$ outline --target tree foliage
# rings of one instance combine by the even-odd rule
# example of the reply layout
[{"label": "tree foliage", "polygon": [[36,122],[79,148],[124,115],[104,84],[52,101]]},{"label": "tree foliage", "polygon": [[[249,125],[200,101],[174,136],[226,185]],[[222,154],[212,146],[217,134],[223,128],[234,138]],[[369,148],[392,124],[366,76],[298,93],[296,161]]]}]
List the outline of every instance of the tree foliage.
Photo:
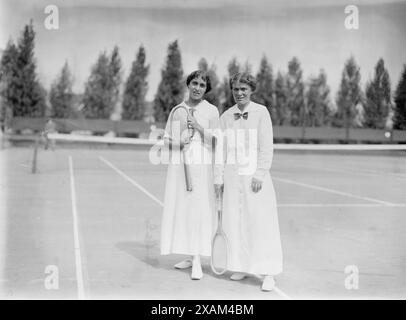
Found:
[{"label": "tree foliage", "polygon": [[17,66],[18,49],[15,45],[12,40],[9,40],[5,49],[2,54],[0,65],[0,93],[1,99],[0,104],[1,108],[0,113],[0,123],[6,123],[10,120],[12,116],[13,106],[17,104],[17,99],[16,94],[19,83],[19,74]]},{"label": "tree foliage", "polygon": [[357,126],[357,123],[356,119],[358,115],[357,106],[363,103],[363,95],[360,84],[361,77],[360,73],[360,69],[355,60],[352,56],[346,61],[342,74],[342,77],[338,93],[336,98],[337,110],[334,116],[333,124],[338,127],[343,127],[348,128]]},{"label": "tree foliage", "polygon": [[5,106],[3,112],[11,114],[12,116],[29,117],[39,117],[44,116],[46,108],[45,98],[46,94],[45,90],[40,83],[38,78],[36,68],[37,68],[34,55],[35,43],[35,33],[32,21],[25,26],[16,46],[12,40],[9,41],[5,50],[2,55],[1,68],[2,77],[1,92],[2,99]]},{"label": "tree foliage", "polygon": [[220,103],[220,99],[221,91],[219,79],[216,72],[216,66],[213,64],[209,67],[207,60],[205,58],[201,58],[199,61],[198,65],[198,69],[207,72],[207,73],[210,78],[212,88],[210,92],[206,93],[204,97],[208,102],[214,105],[218,108],[220,113],[222,112]]},{"label": "tree foliage", "polygon": [[82,110],[86,118],[103,119],[109,119],[113,113],[117,108],[117,104],[119,100],[119,92],[121,81],[121,61],[117,47],[115,47],[110,57],[105,51],[100,54],[96,62],[91,69],[91,73],[85,86],[85,90],[83,98],[83,108]]},{"label": "tree foliage", "polygon": [[72,116],[73,112],[73,101],[74,97],[72,89],[73,83],[73,78],[71,73],[67,62],[66,62],[57,78],[51,86],[50,95],[51,112],[51,116],[57,118],[68,118]]},{"label": "tree foliage", "polygon": [[146,65],[146,55],[144,47],[140,46],[137,54],[136,59],[132,64],[131,72],[128,77],[126,82],[123,96],[122,113],[122,118],[128,120],[142,120],[145,114],[146,104],[145,97],[148,89],[148,85],[147,78],[149,71],[149,65]]},{"label": "tree foliage", "polygon": [[264,55],[261,60],[258,72],[256,76],[257,83],[257,87],[255,92],[253,96],[253,101],[254,101],[263,105],[266,106],[271,116],[273,123],[276,123],[276,110],[274,104],[274,83],[272,66],[268,62],[266,56]]},{"label": "tree foliage", "polygon": [[305,120],[305,114],[304,89],[304,85],[302,77],[302,71],[301,66],[299,61],[295,56],[288,62],[288,72],[286,76],[286,80],[287,88],[286,92],[287,96],[287,107],[289,111],[290,115],[290,125],[296,126],[303,125]]},{"label": "tree foliage", "polygon": [[327,77],[325,71],[321,70],[318,76],[310,78],[308,88],[306,92],[307,110],[307,117],[306,126],[315,127],[326,126],[330,124],[332,115],[331,104],[329,95],[330,91],[329,87],[327,84]]},{"label": "tree foliage", "polygon": [[233,57],[229,63],[227,68],[228,70],[228,77],[223,78],[222,88],[223,96],[223,102],[222,104],[223,112],[234,105],[235,103],[230,87],[230,83],[229,83],[232,76],[241,71],[241,67],[239,62],[238,62],[237,58]]},{"label": "tree foliage", "polygon": [[287,101],[288,94],[287,91],[287,81],[285,76],[280,72],[278,72],[275,82],[275,99],[274,118],[273,120],[276,125],[290,125],[290,112],[288,108]]},{"label": "tree foliage", "polygon": [[182,101],[184,94],[183,72],[180,48],[176,39],[175,41],[169,44],[167,54],[166,62],[164,67],[161,72],[161,80],[159,84],[157,92],[155,96],[154,103],[155,120],[159,122],[163,122],[167,121],[171,109]]},{"label": "tree foliage", "polygon": [[393,122],[394,129],[402,130],[406,130],[406,63],[403,67],[403,69],[402,74],[396,89],[394,101],[395,101],[394,120],[394,124]]},{"label": "tree foliage", "polygon": [[380,58],[375,67],[375,72],[373,80],[368,82],[365,89],[366,98],[364,107],[363,122],[364,127],[379,129],[384,129],[386,125],[391,105],[391,91],[389,74],[385,67],[383,58]]}]

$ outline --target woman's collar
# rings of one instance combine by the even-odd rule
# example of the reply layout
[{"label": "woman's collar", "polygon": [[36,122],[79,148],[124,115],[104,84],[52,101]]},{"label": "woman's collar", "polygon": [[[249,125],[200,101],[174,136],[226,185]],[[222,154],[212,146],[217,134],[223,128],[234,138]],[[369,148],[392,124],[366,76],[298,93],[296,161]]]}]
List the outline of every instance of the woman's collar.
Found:
[{"label": "woman's collar", "polygon": [[196,109],[197,108],[204,103],[205,100],[203,98],[199,103],[192,107],[187,104],[185,99],[183,102],[183,103],[188,109],[192,108]]},{"label": "woman's collar", "polygon": [[243,111],[242,112],[238,106],[238,104],[235,104],[235,109],[234,111],[239,113],[243,113],[251,111],[253,102],[251,101],[249,101],[247,105],[245,107]]}]

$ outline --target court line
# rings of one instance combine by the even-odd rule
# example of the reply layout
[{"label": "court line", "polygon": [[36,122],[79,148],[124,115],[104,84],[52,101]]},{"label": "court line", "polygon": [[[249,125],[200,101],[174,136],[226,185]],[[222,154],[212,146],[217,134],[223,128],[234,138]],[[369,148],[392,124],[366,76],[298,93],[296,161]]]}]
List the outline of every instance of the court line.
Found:
[{"label": "court line", "polygon": [[85,299],[84,283],[82,267],[81,255],[79,235],[78,224],[78,217],[77,208],[76,193],[74,176],[73,167],[73,163],[72,156],[69,156],[69,165],[71,193],[72,210],[73,218],[74,247],[75,254],[76,274],[77,285],[78,295],[78,299]]},{"label": "court line", "polygon": [[311,189],[327,192],[340,195],[349,197],[373,202],[382,204],[388,206],[394,206],[394,203],[392,203],[372,198],[360,196],[349,193],[327,188],[322,187],[305,183],[303,183],[287,179],[281,178],[280,178],[273,176],[272,179],[278,181],[290,184],[292,184],[300,186]]},{"label": "court line", "polygon": [[[164,205],[163,203],[145,189],[122,171],[113,165],[112,163],[105,159],[101,156],[99,156],[99,159],[105,163],[120,175],[126,180],[143,192],[163,207]],[[291,298],[285,293],[277,287],[275,285],[274,290],[274,291],[283,298],[287,300],[291,300]]]},{"label": "court line", "polygon": [[299,168],[310,169],[317,171],[321,171],[341,173],[350,174],[350,175],[355,174],[365,176],[381,177],[383,176],[387,178],[389,178],[389,176],[396,178],[403,181],[406,179],[406,175],[393,173],[388,173],[381,171],[375,171],[363,169],[356,168],[352,168],[345,166],[340,168],[334,167],[318,167],[306,165],[298,165],[288,160],[288,161],[284,161],[284,163],[289,162],[289,166],[293,166],[299,169]]},{"label": "court line", "polygon": [[101,156],[99,156],[99,159],[115,171],[125,179],[131,183],[133,185],[143,192],[153,200],[159,204],[159,205],[163,206],[163,203],[139,184],[127,175],[122,171],[115,166],[110,162]]}]

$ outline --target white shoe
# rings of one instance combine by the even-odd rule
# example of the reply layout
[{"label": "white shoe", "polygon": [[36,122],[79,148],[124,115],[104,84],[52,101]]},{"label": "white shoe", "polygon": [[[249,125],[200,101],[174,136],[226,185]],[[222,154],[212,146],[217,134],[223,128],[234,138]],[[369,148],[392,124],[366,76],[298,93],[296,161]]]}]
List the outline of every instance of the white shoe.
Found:
[{"label": "white shoe", "polygon": [[272,291],[274,289],[275,285],[275,281],[273,277],[274,276],[267,275],[266,277],[265,275],[261,288],[262,291]]},{"label": "white shoe", "polygon": [[196,261],[193,261],[191,277],[192,280],[200,280],[203,276],[202,268],[201,267],[200,260]]},{"label": "white shoe", "polygon": [[177,269],[187,269],[192,267],[192,260],[190,259],[186,259],[176,264],[175,265],[174,267]]},{"label": "white shoe", "polygon": [[235,272],[237,273],[233,273],[230,278],[231,280],[238,281],[242,280],[247,277],[246,273],[240,272]]}]

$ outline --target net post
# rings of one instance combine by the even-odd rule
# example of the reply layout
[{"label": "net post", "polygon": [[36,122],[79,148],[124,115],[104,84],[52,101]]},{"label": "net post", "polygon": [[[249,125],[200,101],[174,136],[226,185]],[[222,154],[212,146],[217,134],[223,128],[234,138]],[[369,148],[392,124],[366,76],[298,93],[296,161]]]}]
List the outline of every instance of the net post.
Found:
[{"label": "net post", "polygon": [[39,144],[40,134],[39,134],[35,136],[34,149],[32,163],[32,174],[35,174],[37,171],[37,160]]},{"label": "net post", "polygon": [[394,134],[394,132],[393,125],[390,130],[390,143],[393,144],[394,142],[394,136],[393,138]]}]

